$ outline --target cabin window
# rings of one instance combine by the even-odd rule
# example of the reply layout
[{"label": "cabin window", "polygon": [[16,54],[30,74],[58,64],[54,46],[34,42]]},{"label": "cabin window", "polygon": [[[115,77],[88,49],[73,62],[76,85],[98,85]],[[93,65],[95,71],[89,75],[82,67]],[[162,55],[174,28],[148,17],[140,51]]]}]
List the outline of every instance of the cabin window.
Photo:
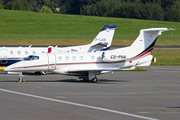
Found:
[{"label": "cabin window", "polygon": [[69,58],[67,55],[65,58],[68,62]]},{"label": "cabin window", "polygon": [[91,60],[94,60],[94,56],[91,56]]},{"label": "cabin window", "polygon": [[80,56],[80,60],[83,60],[83,56]]},{"label": "cabin window", "polygon": [[20,53],[22,52],[18,51],[18,55],[20,55]]},{"label": "cabin window", "polygon": [[11,56],[13,53],[13,51],[10,51]]},{"label": "cabin window", "polygon": [[25,51],[25,54],[28,55],[28,51]]},{"label": "cabin window", "polygon": [[74,60],[75,62],[76,58],[75,55],[74,57],[73,55],[72,60]]},{"label": "cabin window", "polygon": [[41,52],[44,53],[44,51]]},{"label": "cabin window", "polygon": [[34,54],[35,54],[35,51],[31,52]]},{"label": "cabin window", "polygon": [[58,58],[60,62],[62,59],[62,57],[60,56]]}]

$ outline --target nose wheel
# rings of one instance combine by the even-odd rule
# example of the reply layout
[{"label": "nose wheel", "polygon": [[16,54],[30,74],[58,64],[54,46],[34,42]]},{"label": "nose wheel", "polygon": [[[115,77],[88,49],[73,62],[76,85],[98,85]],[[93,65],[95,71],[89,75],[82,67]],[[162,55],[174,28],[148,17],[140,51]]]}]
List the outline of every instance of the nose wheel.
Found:
[{"label": "nose wheel", "polygon": [[23,76],[24,75],[20,74],[17,82],[26,82],[23,80]]}]

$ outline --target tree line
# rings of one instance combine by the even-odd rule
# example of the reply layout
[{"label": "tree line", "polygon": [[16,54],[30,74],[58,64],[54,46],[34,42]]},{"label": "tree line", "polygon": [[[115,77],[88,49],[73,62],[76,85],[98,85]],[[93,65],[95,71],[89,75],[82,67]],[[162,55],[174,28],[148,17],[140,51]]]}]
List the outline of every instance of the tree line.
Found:
[{"label": "tree line", "polygon": [[[180,22],[180,0],[0,0],[0,9],[19,10],[30,11],[39,12],[43,12],[67,14],[85,15],[94,16],[114,17],[125,18],[141,19],[148,20],[170,21]],[[57,8],[59,8],[59,11],[57,11]]]}]

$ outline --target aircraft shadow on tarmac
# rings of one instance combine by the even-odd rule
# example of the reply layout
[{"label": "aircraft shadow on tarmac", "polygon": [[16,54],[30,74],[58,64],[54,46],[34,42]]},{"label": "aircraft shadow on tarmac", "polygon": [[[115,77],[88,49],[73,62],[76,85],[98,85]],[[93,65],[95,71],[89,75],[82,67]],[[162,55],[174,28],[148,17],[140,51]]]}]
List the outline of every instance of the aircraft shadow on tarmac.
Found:
[{"label": "aircraft shadow on tarmac", "polygon": [[[48,83],[46,82],[53,83],[63,82],[66,83],[85,83],[100,84],[114,84],[122,82],[129,82],[131,81],[119,80],[111,80],[103,79],[99,79],[97,83],[95,83],[88,81],[84,81],[73,79],[69,79],[55,80],[46,80],[42,79],[34,80],[24,79],[25,81],[25,83],[30,83],[34,82],[34,83],[38,82],[42,82],[43,84],[43,82]],[[2,80],[4,81],[0,81],[0,83],[3,82],[8,82],[6,83],[11,82],[18,82],[15,80]]]},{"label": "aircraft shadow on tarmac", "polygon": [[180,107],[168,107],[166,108],[176,109],[180,109]]},{"label": "aircraft shadow on tarmac", "polygon": [[[29,79],[31,78],[26,78],[26,76],[30,76],[35,77],[35,76],[39,77],[40,76],[45,76],[43,75],[31,73],[23,73],[25,82],[27,83],[28,82],[43,82],[41,83],[46,82],[53,82],[51,83],[55,82],[59,82],[72,83],[93,83],[89,81],[85,81],[74,79],[64,79],[58,80],[60,79],[56,80],[52,80],[50,79],[48,80],[49,79],[36,78],[32,80]],[[102,79],[98,79],[97,85],[98,84],[115,84],[121,82],[130,82],[132,81],[124,80],[116,80]],[[1,82],[17,82],[17,80],[15,79],[18,79],[19,76],[17,75],[16,74],[17,78],[13,78],[15,80],[6,80],[0,81]],[[50,73],[47,75],[51,75],[53,78],[53,74],[55,73]],[[0,74],[7,74],[4,72],[0,72]]]},{"label": "aircraft shadow on tarmac", "polygon": [[[130,81],[120,80],[114,80],[102,79],[98,79],[98,82],[96,83],[101,84],[114,84],[118,82],[128,82]],[[84,81],[73,79],[66,79],[62,80],[55,81],[57,82],[66,82],[69,83],[67,82],[81,83],[93,83],[90,81]]]}]

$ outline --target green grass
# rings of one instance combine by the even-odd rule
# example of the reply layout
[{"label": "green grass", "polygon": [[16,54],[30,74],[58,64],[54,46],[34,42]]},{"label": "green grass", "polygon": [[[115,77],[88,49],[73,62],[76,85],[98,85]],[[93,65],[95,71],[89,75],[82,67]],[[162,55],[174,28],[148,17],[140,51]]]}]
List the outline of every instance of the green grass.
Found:
[{"label": "green grass", "polygon": [[[106,17],[84,16],[74,15],[52,14],[37,13],[33,12],[22,11],[4,10],[0,9],[0,45],[31,45],[29,44],[36,45],[82,45],[90,43],[95,37],[104,25],[112,24],[117,26],[112,44],[113,46],[117,45],[124,46],[130,45],[134,41],[138,35],[140,29],[143,29],[155,27],[162,27],[173,28],[177,31],[169,31],[163,33],[157,40],[156,45],[161,46],[175,46],[180,45],[180,31],[178,30],[180,27],[180,22],[173,22],[151,21],[146,20],[128,19],[118,18]],[[173,33],[171,37],[171,32]]]},{"label": "green grass", "polygon": [[155,63],[152,62],[151,65],[167,65],[165,66],[172,65],[180,65],[180,49],[156,49],[152,51],[152,55],[157,59]]},{"label": "green grass", "polygon": [[[171,31],[163,32],[156,42],[156,46],[180,46],[180,22],[173,22],[153,21],[132,19],[128,19],[107,17],[84,16],[74,15],[52,14],[47,14],[31,12],[23,11],[4,10],[0,9],[0,46],[15,45],[47,45],[45,46],[54,45],[82,45],[90,43],[95,37],[104,25],[112,24],[117,26],[112,44],[114,46],[127,46],[131,44],[136,38],[139,34],[139,30],[148,28],[157,27],[164,27],[177,29],[175,31]],[[157,63],[153,63],[150,65],[180,65],[180,55],[179,50],[159,50],[155,49],[152,53],[157,59]]]}]

